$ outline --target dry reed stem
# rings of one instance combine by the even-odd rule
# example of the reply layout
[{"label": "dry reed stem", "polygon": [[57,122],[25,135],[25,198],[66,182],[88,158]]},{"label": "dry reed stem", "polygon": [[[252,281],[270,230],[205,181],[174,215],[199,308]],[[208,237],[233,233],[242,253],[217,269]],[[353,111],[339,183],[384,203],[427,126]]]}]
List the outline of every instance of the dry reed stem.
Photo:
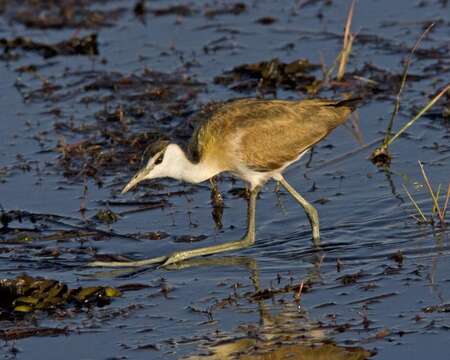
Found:
[{"label": "dry reed stem", "polygon": [[323,53],[320,50],[319,53],[319,59],[321,67],[322,74],[322,78],[324,81],[327,75],[327,70]]},{"label": "dry reed stem", "polygon": [[[439,184],[437,189],[435,193],[435,196],[438,201],[439,201],[439,197],[440,199],[442,185],[440,184]],[[437,206],[433,206],[432,212],[433,214],[440,211],[440,207],[438,208],[435,207]]]},{"label": "dry reed stem", "polygon": [[301,281],[298,291],[294,294],[294,298],[297,303],[299,303],[301,299],[302,292],[304,285],[304,281]]},{"label": "dry reed stem", "polygon": [[394,141],[406,130],[412,125],[430,109],[444,94],[450,90],[450,83],[446,85],[444,89],[439,92],[429,103],[420,110],[418,114],[406,124],[393,136],[387,142],[387,143],[381,146],[387,148]]},{"label": "dry reed stem", "polygon": [[403,188],[411,202],[421,217],[424,223],[427,223],[428,221],[428,220],[421,209],[417,202],[414,199],[408,190],[405,185],[402,184]]},{"label": "dry reed stem", "polygon": [[446,195],[442,212],[443,212],[443,217],[445,218],[448,207],[450,196],[450,182],[449,182],[447,191]]},{"label": "dry reed stem", "polygon": [[396,97],[395,105],[389,122],[387,128],[384,143],[383,141],[383,146],[387,146],[391,136],[392,130],[393,125],[396,118],[400,109],[401,96],[405,86],[410,65],[412,61],[412,57],[422,41],[425,37],[430,31],[434,25],[432,22],[425,30],[418,39],[413,47],[406,60],[405,63],[402,75],[402,78],[399,90],[398,91]]},{"label": "dry reed stem", "polygon": [[342,80],[345,74],[346,65],[347,65],[350,54],[351,54],[352,46],[354,39],[354,37],[351,33],[349,36],[349,40],[347,45],[342,51],[339,65],[337,77],[337,80],[340,81]]},{"label": "dry reed stem", "polygon": [[387,127],[385,136],[382,144],[373,151],[370,158],[374,163],[381,164],[388,166],[391,160],[388,148],[391,143],[395,140],[427,111],[431,108],[438,99],[448,90],[448,86],[425,106],[419,113],[394,135],[391,135],[394,122],[399,112],[400,108],[401,95],[404,89],[406,83],[409,67],[412,61],[412,57],[423,39],[429,32],[434,25],[432,22],[425,30],[418,39],[415,44],[406,60],[399,89],[397,93],[394,107]]},{"label": "dry reed stem", "polygon": [[342,49],[336,57],[329,69],[326,71],[325,72],[323,77],[325,85],[326,84],[328,84],[336,66],[338,63],[340,58],[341,58],[343,50],[342,52]]},{"label": "dry reed stem", "polygon": [[364,82],[368,84],[374,85],[378,85],[379,84],[378,82],[368,78],[356,75],[354,75],[353,78],[362,82]]},{"label": "dry reed stem", "polygon": [[439,204],[437,196],[434,192],[431,185],[422,163],[421,161],[418,161],[421,171],[422,175],[427,186],[429,192],[433,201],[434,206],[436,209],[441,224],[445,223]]},{"label": "dry reed stem", "polygon": [[331,77],[338,62],[342,54],[342,50],[341,50],[336,57],[333,62],[328,69],[327,69],[323,55],[321,52],[319,54],[322,73],[322,83],[321,87],[322,87],[329,84]]},{"label": "dry reed stem", "polygon": [[364,144],[364,138],[361,126],[360,125],[360,119],[359,112],[354,112],[352,117],[351,115],[352,129],[353,130],[354,130],[355,137],[360,146],[363,146]]},{"label": "dry reed stem", "polygon": [[345,69],[351,52],[352,46],[353,41],[355,37],[354,35],[350,33],[350,29],[352,21],[356,0],[353,0],[349,10],[344,30],[343,47],[340,54],[340,59],[338,71],[337,76],[337,80],[340,81],[342,80],[345,74]]},{"label": "dry reed stem", "polygon": [[380,143],[383,139],[383,137],[379,137],[362,146],[349,151],[338,156],[330,160],[326,161],[321,164],[314,167],[310,170],[306,170],[306,173],[313,172],[323,169],[330,165],[335,164],[347,159],[352,156],[367,149],[368,148],[375,145],[375,144]]}]

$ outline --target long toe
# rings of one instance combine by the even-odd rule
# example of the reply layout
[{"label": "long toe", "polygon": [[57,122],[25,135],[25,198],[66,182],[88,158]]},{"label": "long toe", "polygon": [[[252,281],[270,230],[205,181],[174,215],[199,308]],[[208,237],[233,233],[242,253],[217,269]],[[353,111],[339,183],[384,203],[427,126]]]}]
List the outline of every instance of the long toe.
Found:
[{"label": "long toe", "polygon": [[184,254],[181,252],[176,252],[167,257],[167,261],[166,259],[159,267],[165,267],[179,262],[184,260],[186,257],[182,255]]}]

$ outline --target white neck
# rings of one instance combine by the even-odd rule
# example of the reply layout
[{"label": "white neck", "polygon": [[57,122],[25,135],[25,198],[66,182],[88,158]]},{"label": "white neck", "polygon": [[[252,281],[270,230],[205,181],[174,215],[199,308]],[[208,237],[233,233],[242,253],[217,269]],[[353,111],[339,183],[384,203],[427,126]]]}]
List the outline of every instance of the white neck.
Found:
[{"label": "white neck", "polygon": [[186,156],[183,150],[177,144],[170,144],[166,150],[160,176],[165,176],[193,183],[200,183],[212,177],[220,172],[217,168],[201,161],[196,164],[191,162]]}]

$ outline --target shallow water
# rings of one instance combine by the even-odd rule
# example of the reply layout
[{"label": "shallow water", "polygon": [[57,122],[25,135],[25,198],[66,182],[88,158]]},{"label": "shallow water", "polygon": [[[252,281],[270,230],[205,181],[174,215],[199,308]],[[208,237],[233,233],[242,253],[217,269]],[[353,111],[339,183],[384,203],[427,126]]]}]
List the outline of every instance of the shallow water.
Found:
[{"label": "shallow water", "polygon": [[[285,192],[275,193],[273,182],[266,185],[257,204],[257,243],[251,248],[182,265],[182,269],[102,270],[83,267],[96,254],[111,254],[142,258],[238,239],[245,231],[245,202],[231,191],[244,185],[223,175],[218,182],[225,201],[222,230],[217,230],[211,216],[210,191],[207,184],[196,186],[165,180],[119,198],[118,193],[135,169],[126,163],[106,166],[99,175],[104,185],[100,188],[91,177],[65,176],[56,147],[63,137],[67,145],[89,139],[102,140],[95,116],[100,110],[134,102],[127,97],[133,90],[90,90],[85,87],[101,72],[118,72],[124,75],[141,74],[145,68],[192,78],[201,83],[192,95],[183,87],[172,100],[192,112],[208,101],[255,95],[254,91],[242,94],[214,82],[214,77],[235,66],[279,57],[285,63],[302,57],[319,64],[321,56],[329,67],[341,47],[341,35],[349,3],[317,1],[303,8],[294,2],[248,1],[246,11],[238,15],[203,16],[206,8],[221,8],[223,3],[194,2],[188,5],[197,11],[191,16],[155,16],[148,12],[141,20],[132,13],[134,4],[126,1],[103,2],[91,4],[93,9],[122,9],[112,26],[95,29],[30,29],[13,21],[6,11],[0,21],[0,39],[22,35],[50,43],[98,31],[100,56],[60,56],[46,60],[32,52],[18,51],[19,58],[0,61],[0,109],[0,203],[4,211],[20,210],[32,213],[60,215],[59,219],[44,217],[36,221],[11,222],[10,226],[32,231],[32,241],[21,242],[9,232],[0,232],[2,279],[24,273],[61,280],[72,286],[146,284],[148,288],[126,292],[107,307],[90,309],[62,318],[44,313],[36,314],[38,326],[68,327],[69,336],[33,337],[1,344],[3,358],[36,358],[111,359],[173,359],[217,351],[217,343],[224,341],[242,350],[238,338],[258,340],[262,348],[275,339],[282,349],[289,345],[307,346],[332,341],[343,352],[345,347],[357,347],[373,352],[374,359],[405,359],[442,358],[447,352],[450,322],[447,313],[425,313],[424,307],[449,303],[449,232],[437,226],[419,225],[411,216],[415,212],[401,186],[405,183],[429,215],[432,205],[423,185],[417,160],[423,161],[434,186],[448,184],[450,171],[449,121],[442,116],[424,117],[391,147],[394,156],[390,171],[380,170],[367,159],[373,146],[333,163],[329,161],[362,146],[347,127],[340,127],[315,148],[310,167],[305,170],[306,156],[286,172],[288,181],[317,206],[321,220],[322,249],[315,251],[310,240],[310,228],[304,213]],[[352,28],[362,40],[376,34],[379,40],[355,42],[348,70],[353,71],[369,63],[398,74],[402,72],[402,60],[428,22],[437,22],[422,48],[449,48],[450,23],[446,1],[415,2],[378,0],[357,3]],[[410,72],[425,77],[419,81],[409,81],[405,90],[397,128],[415,114],[428,97],[450,81],[448,58],[421,57],[415,57]],[[395,94],[394,90],[367,100],[357,111],[364,145],[381,136],[391,112]],[[187,119],[183,115],[166,117],[172,103],[155,108],[141,117],[126,116],[128,128],[120,130],[135,133],[156,129],[169,132]],[[168,205],[160,208],[124,214],[117,222],[106,226],[93,218],[99,209],[109,208],[118,213],[139,206],[115,206],[112,201],[168,201]],[[292,290],[258,301],[250,296],[256,290],[296,285],[303,281],[311,285],[296,304]],[[88,228],[97,234],[85,236],[42,238],[62,230]],[[304,97],[298,91],[278,90],[277,98]],[[38,73],[17,73],[16,68],[32,64],[38,65]],[[145,239],[146,232],[164,232],[170,236],[160,240]],[[45,80],[61,89],[47,93],[40,91]],[[268,15],[277,20],[266,27],[254,21]],[[60,124],[85,125],[84,132],[61,128]],[[173,2],[148,2],[149,9],[165,6]],[[338,97],[343,91],[339,88],[337,94],[327,90],[319,96]],[[191,243],[183,241],[184,237],[207,236]],[[56,248],[61,254],[56,258],[45,254]],[[3,329],[15,325],[3,320]],[[25,316],[23,327],[32,321]],[[431,70],[439,62],[439,72]]]}]

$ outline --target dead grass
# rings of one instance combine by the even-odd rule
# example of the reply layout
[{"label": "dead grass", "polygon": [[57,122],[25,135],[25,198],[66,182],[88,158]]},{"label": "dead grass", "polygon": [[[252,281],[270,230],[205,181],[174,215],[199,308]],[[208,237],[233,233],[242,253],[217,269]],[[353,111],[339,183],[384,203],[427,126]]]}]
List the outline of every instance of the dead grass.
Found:
[{"label": "dead grass", "polygon": [[382,144],[373,151],[370,157],[371,160],[378,165],[388,166],[391,160],[391,156],[389,150],[389,146],[405,131],[411,126],[429,110],[430,110],[439,99],[450,90],[450,83],[448,84],[423,107],[419,112],[398,131],[394,134],[392,134],[392,129],[396,118],[400,110],[401,102],[401,98],[407,79],[409,68],[412,61],[412,57],[422,41],[432,29],[435,23],[431,23],[420,36],[416,42],[405,62],[400,86],[396,96],[395,104],[387,127],[385,136]]},{"label": "dead grass", "polygon": [[409,68],[412,61],[412,57],[422,41],[434,26],[434,23],[431,23],[425,30],[418,39],[415,44],[407,58],[404,67],[402,75],[401,83],[398,91],[396,97],[395,105],[389,122],[387,128],[385,138],[382,145],[388,146],[388,143],[392,135],[392,130],[394,122],[400,110],[401,96],[405,87],[407,79]]},{"label": "dead grass", "polygon": [[351,53],[352,47],[353,42],[356,36],[350,32],[351,25],[353,17],[356,0],[353,0],[349,9],[345,26],[344,30],[343,45],[342,49],[338,57],[339,59],[339,65],[336,78],[339,82],[344,78],[345,72],[349,57]]},{"label": "dead grass", "polygon": [[421,223],[426,223],[435,224],[434,217],[436,217],[440,226],[446,228],[447,225],[446,220],[446,216],[449,202],[450,194],[450,181],[449,181],[446,192],[444,196],[442,201],[440,202],[442,185],[439,184],[436,191],[434,191],[429,177],[425,170],[422,162],[418,161],[422,176],[424,180],[427,189],[433,204],[431,211],[431,215],[427,216],[409,191],[405,185],[403,185],[404,190],[415,209],[418,215],[417,220]]},{"label": "dead grass", "polygon": [[310,87],[309,85],[308,93],[313,96],[318,94],[320,90],[329,85],[332,78],[337,66],[338,68],[335,79],[340,82],[344,79],[346,67],[352,50],[352,45],[356,35],[350,32],[351,25],[353,17],[356,0],[353,0],[348,11],[347,19],[344,27],[343,44],[342,48],[331,65],[328,68],[321,52],[320,55],[320,59],[322,74],[322,80],[316,80]]},{"label": "dead grass", "polygon": [[411,126],[421,117],[429,110],[433,107],[436,102],[445,94],[450,91],[450,83],[449,83],[435,96],[407,123],[394,135],[386,142],[386,146],[388,146],[392,144],[401,134]]}]

